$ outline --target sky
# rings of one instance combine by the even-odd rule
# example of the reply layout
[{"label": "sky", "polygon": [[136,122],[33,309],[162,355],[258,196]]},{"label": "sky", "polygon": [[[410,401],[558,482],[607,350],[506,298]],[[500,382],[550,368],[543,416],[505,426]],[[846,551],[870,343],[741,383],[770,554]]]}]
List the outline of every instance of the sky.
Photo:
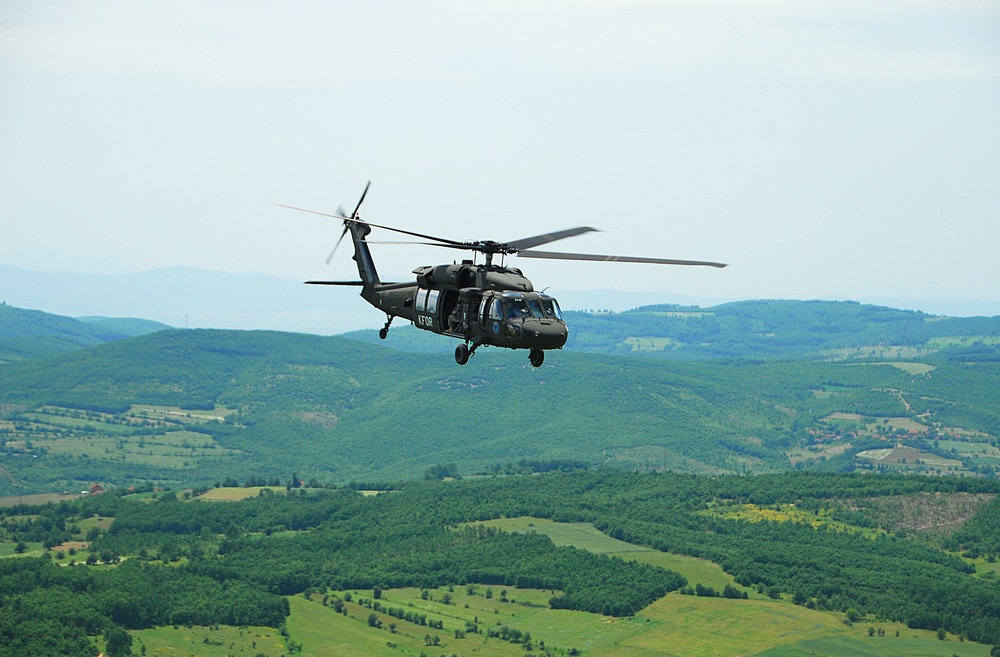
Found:
[{"label": "sky", "polygon": [[[459,240],[510,240],[584,224],[602,230],[543,247],[552,250],[721,261],[731,266],[719,269],[509,259],[549,292],[596,289],[716,298],[1000,300],[1000,2],[972,0],[584,0],[544,2],[230,1],[0,0],[0,263],[17,264],[57,257],[67,270],[133,271],[182,266],[234,273],[257,272],[293,279],[356,277],[347,249],[323,264],[340,230],[334,220],[275,207],[281,203],[330,212],[355,203],[368,179],[373,183],[361,215],[370,221]],[[372,249],[383,280],[407,280],[413,267],[459,259],[451,250],[379,244]]]}]

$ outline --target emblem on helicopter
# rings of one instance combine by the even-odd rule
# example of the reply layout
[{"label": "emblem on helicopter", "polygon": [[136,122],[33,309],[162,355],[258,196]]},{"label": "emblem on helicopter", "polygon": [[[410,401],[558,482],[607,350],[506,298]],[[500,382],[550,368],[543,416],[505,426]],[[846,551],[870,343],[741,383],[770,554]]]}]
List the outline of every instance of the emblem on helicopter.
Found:
[{"label": "emblem on helicopter", "polygon": [[[328,265],[345,236],[351,234],[360,281],[305,281],[308,285],[361,286],[361,297],[385,314],[387,319],[378,336],[385,340],[394,317],[399,317],[412,322],[416,327],[461,340],[455,351],[456,362],[464,366],[480,346],[489,346],[529,350],[529,362],[535,367],[542,366],[545,350],[561,349],[568,338],[568,330],[557,300],[543,292],[537,292],[521,270],[504,264],[505,256],[511,255],[526,258],[720,267],[727,265],[715,262],[624,256],[538,251],[535,247],[597,230],[590,227],[577,227],[507,242],[483,241],[462,242],[368,222],[360,218],[360,210],[370,187],[369,180],[354,210],[349,215],[341,205],[334,214],[277,204],[281,207],[334,218],[343,222],[343,231],[326,260]],[[374,228],[398,233],[428,241],[415,243],[472,252],[483,256],[485,263],[479,264],[473,259],[458,263],[419,267],[413,270],[415,282],[383,282],[379,279],[366,238]],[[501,259],[499,266],[492,261],[497,254]]]}]

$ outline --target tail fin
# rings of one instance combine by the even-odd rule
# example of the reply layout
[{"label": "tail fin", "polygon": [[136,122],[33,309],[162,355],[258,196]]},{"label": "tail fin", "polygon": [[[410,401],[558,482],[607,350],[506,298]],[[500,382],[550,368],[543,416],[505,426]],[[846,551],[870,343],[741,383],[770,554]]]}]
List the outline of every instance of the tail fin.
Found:
[{"label": "tail fin", "polygon": [[372,288],[380,282],[368,245],[365,238],[371,231],[371,226],[359,220],[349,220],[348,226],[352,235],[355,252],[353,258],[357,264],[360,278],[366,288]]}]

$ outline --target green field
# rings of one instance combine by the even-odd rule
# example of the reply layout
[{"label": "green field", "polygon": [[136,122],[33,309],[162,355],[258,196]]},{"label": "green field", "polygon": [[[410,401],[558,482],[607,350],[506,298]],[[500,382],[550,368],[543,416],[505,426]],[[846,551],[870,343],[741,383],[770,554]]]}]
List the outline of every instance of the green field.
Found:
[{"label": "green field", "polygon": [[721,591],[727,584],[742,590],[746,589],[737,585],[731,576],[725,573],[719,565],[703,559],[661,552],[653,549],[624,542],[604,534],[589,523],[562,523],[540,518],[519,517],[515,518],[506,518],[477,523],[507,531],[527,532],[534,531],[548,536],[556,546],[569,545],[596,553],[614,556],[675,571],[685,577],[691,586],[699,583]]},{"label": "green field", "polygon": [[270,486],[266,487],[227,487],[213,488],[198,496],[195,499],[203,501],[235,501],[258,496],[263,489],[267,489],[277,493],[286,491],[284,487],[276,486]]},{"label": "green field", "polygon": [[[287,622],[292,640],[303,644],[303,656],[406,654],[447,654],[497,656],[525,655],[525,645],[487,636],[489,629],[498,630],[504,626],[531,634],[533,647],[537,649],[542,641],[549,650],[589,649],[621,640],[643,629],[644,623],[637,620],[613,619],[583,612],[547,609],[546,603],[552,592],[508,587],[477,586],[471,595],[465,587],[456,586],[453,591],[432,588],[426,601],[418,588],[384,590],[379,602],[387,608],[405,609],[425,616],[428,624],[424,625],[396,618],[359,603],[363,600],[372,601],[372,591],[351,591],[352,602],[345,602],[347,616],[336,613],[331,606],[322,606],[319,594],[308,600],[298,596],[290,599],[292,614]],[[469,622],[480,631],[466,633],[464,637],[456,636],[456,631],[465,632]],[[380,629],[370,626],[368,620],[373,613],[381,624]],[[431,622],[441,621],[442,628],[430,627]],[[332,593],[342,600],[346,592]],[[432,642],[437,636],[437,645],[428,645],[428,636]],[[502,601],[500,592],[506,592],[507,603]],[[449,605],[444,602],[445,595],[452,597]],[[486,598],[487,589],[492,590],[492,597]]]},{"label": "green field", "polygon": [[[651,621],[650,629],[623,642],[623,646],[633,649],[632,655],[672,655],[688,657],[721,657],[752,654],[779,645],[843,632],[847,629],[834,614],[813,611],[786,603],[761,600],[732,600],[675,595],[671,594],[645,609],[637,618]],[[612,646],[595,652],[594,655],[621,655]]]},{"label": "green field", "polygon": [[234,655],[281,657],[287,654],[284,638],[274,628],[258,627],[233,627],[220,625],[213,627],[196,626],[188,627],[160,627],[151,629],[132,631],[133,642],[132,649],[133,655],[145,655],[149,657],[230,657]]},{"label": "green field", "polygon": [[672,338],[642,337],[628,337],[623,342],[623,344],[630,347],[632,352],[640,352],[661,351],[682,346],[681,342]]},{"label": "green field", "polygon": [[222,406],[212,410],[188,411],[175,407],[147,405],[134,405],[125,413],[107,413],[44,405],[32,412],[19,414],[17,422],[4,422],[7,449],[20,451],[26,454],[89,459],[157,468],[190,469],[245,454],[240,450],[223,448],[210,434],[195,430],[198,426],[222,421],[232,412]]},{"label": "green field", "polygon": [[[867,630],[859,631],[856,626],[850,633],[808,640],[775,648],[758,653],[757,657],[952,657],[989,657],[990,646],[969,642],[961,642],[952,637],[945,641],[937,640],[933,632],[910,630],[903,625],[897,638],[894,629],[887,628],[884,636],[867,636]],[[873,624],[876,628],[885,624]]]},{"label": "green field", "polygon": [[[486,629],[505,626],[530,633],[535,650],[543,644],[558,655],[573,648],[593,657],[733,657],[756,654],[766,657],[799,657],[812,654],[828,657],[895,657],[903,655],[986,657],[990,647],[948,637],[947,641],[937,640],[932,632],[911,630],[897,623],[860,622],[848,628],[839,614],[813,611],[781,601],[704,598],[669,594],[632,618],[612,618],[593,614],[531,606],[550,595],[545,591],[506,589],[512,602],[499,602],[500,587],[494,587],[494,598],[484,598],[486,587],[478,586],[473,596],[463,587],[430,590],[431,600],[423,600],[418,589],[386,590],[379,601],[386,607],[413,610],[426,615],[427,621],[442,621],[443,629],[435,629],[374,612],[360,601],[372,601],[371,591],[351,591],[352,601],[346,604],[347,616],[321,604],[319,594],[308,600],[300,596],[290,598],[292,613],[287,623],[292,640],[301,644],[303,657],[427,654],[501,656],[525,654],[524,646],[485,636]],[[476,623],[482,633],[469,633],[457,639],[455,629],[464,629],[467,621]],[[187,645],[193,655],[212,657],[217,653],[196,650],[189,631]],[[885,630],[885,636],[867,637],[868,626]],[[368,618],[374,613],[382,627],[370,627]],[[452,597],[451,605],[441,602],[446,593]],[[332,596],[343,597],[346,592],[332,592]],[[427,644],[436,637],[438,645]]]}]

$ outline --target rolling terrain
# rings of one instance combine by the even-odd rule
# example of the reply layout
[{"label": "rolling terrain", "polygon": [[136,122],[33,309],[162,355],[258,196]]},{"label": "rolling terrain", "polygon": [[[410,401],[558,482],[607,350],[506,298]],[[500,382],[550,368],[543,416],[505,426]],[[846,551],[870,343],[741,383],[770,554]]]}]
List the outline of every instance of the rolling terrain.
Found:
[{"label": "rolling terrain", "polygon": [[[0,366],[0,493],[58,492],[92,484],[133,485],[155,480],[173,485],[206,485],[229,479],[296,477],[332,483],[410,479],[441,472],[471,474],[536,468],[601,467],[705,473],[756,473],[800,469],[899,471],[993,476],[1000,466],[1000,409],[997,405],[1000,371],[988,318],[934,320],[908,313],[898,332],[919,347],[889,344],[892,321],[871,322],[851,340],[833,319],[845,312],[856,318],[860,307],[850,304],[792,304],[758,304],[774,315],[809,311],[794,321],[760,318],[801,341],[815,324],[840,337],[806,345],[812,356],[798,359],[753,357],[752,335],[735,351],[745,356],[682,361],[647,357],[648,350],[610,356],[567,350],[557,352],[537,371],[517,352],[484,349],[464,368],[445,355],[404,352],[351,339],[260,331],[168,330]],[[880,340],[890,352],[861,356],[859,345]],[[820,358],[837,344],[852,357]],[[647,324],[660,315],[639,312]]]},{"label": "rolling terrain", "polygon": [[[131,642],[133,653],[211,657],[241,653],[278,655],[409,654],[710,656],[907,655],[986,657],[1000,637],[1000,590],[994,569],[998,483],[987,479],[794,473],[754,477],[578,472],[407,483],[376,496],[347,489],[227,489],[94,495],[39,507],[22,505],[0,510],[0,657],[40,654],[80,657]],[[879,510],[909,500],[915,517],[933,517],[937,503],[965,500],[971,494],[981,501],[963,528],[938,531],[906,530]]]}]

